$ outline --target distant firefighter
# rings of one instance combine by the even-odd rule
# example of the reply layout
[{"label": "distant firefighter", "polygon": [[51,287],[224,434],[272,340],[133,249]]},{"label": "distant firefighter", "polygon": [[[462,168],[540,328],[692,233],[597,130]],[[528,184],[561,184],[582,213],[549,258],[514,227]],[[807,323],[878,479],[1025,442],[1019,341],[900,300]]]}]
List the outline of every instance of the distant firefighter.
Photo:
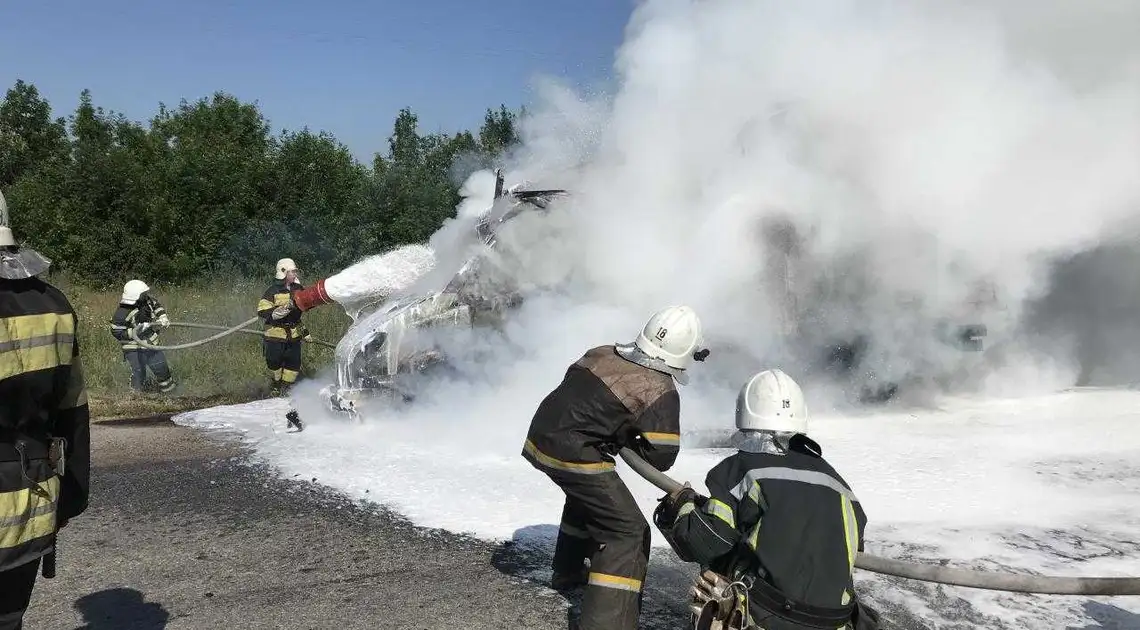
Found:
[{"label": "distant firefighter", "polygon": [[150,288],[144,281],[133,279],[124,284],[119,304],[112,318],[110,326],[112,334],[121,345],[124,357],[131,370],[131,388],[143,392],[146,373],[148,367],[157,380],[157,386],[160,392],[167,393],[173,390],[176,385],[163,351],[146,348],[139,344],[140,340],[151,345],[156,345],[159,331],[170,326],[169,318],[163,305],[149,293]]},{"label": "distant firefighter", "polygon": [[302,341],[311,340],[311,336],[302,322],[302,311],[293,301],[293,293],[303,288],[299,280],[300,270],[291,258],[283,258],[276,263],[275,282],[266,290],[257,305],[257,313],[264,321],[265,326],[263,343],[266,366],[272,372],[271,396],[281,396],[287,393],[299,376],[302,365]]}]

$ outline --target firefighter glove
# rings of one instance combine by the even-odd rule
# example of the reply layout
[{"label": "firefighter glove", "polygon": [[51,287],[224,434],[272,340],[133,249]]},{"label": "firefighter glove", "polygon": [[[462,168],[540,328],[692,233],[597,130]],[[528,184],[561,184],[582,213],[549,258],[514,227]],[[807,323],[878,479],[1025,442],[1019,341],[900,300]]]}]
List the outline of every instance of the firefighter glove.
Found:
[{"label": "firefighter glove", "polygon": [[156,322],[158,326],[165,328],[170,327],[170,321],[167,315],[164,314],[158,318]]},{"label": "firefighter glove", "polygon": [[655,521],[672,525],[679,516],[682,509],[686,504],[692,504],[696,506],[703,506],[707,498],[699,494],[686,482],[681,488],[659,499],[660,504],[656,510]]},{"label": "firefighter glove", "polygon": [[272,312],[270,317],[274,320],[280,320],[288,316],[291,310],[291,309],[288,305],[276,307]]}]

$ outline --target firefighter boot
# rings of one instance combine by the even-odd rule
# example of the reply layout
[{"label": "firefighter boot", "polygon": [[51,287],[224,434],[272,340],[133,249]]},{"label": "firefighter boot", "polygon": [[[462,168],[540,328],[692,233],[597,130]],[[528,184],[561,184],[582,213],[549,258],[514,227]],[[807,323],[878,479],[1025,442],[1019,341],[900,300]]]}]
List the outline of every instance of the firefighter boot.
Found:
[{"label": "firefighter boot", "polygon": [[296,427],[298,432],[303,431],[303,424],[297,411],[293,409],[286,414],[287,424],[287,428]]}]

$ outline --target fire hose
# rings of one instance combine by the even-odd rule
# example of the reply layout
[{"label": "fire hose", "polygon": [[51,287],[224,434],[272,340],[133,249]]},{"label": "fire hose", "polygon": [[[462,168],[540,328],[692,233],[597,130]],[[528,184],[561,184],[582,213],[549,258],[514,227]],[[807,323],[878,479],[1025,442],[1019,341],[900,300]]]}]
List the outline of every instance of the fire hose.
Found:
[{"label": "fire hose", "polygon": [[[221,332],[202,339],[181,344],[167,346],[151,344],[137,338],[134,329],[128,329],[128,336],[141,347],[153,350],[178,350],[201,346],[221,339],[227,336],[238,333],[244,333],[262,336],[264,332],[258,330],[245,327],[259,321],[260,317],[254,317],[231,327],[183,322],[170,322],[169,326],[198,329],[217,330]],[[309,342],[335,349],[336,344],[314,339]]]},{"label": "fire hose", "polygon": [[[959,569],[937,565],[913,563],[859,552],[855,562],[856,567],[872,572],[915,580],[981,589],[1038,594],[1105,596],[1140,595],[1140,577],[1061,577],[1004,573]],[[671,493],[682,488],[682,484],[656,469],[630,449],[622,448],[619,453],[622,458],[634,471],[664,492]]]}]

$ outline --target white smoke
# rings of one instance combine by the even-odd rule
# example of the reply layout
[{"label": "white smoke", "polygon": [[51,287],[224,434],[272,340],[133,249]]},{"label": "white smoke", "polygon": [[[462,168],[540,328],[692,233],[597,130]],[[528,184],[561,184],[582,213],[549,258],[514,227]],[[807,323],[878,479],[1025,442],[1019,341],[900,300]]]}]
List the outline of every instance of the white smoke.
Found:
[{"label": "white smoke", "polygon": [[[938,321],[987,323],[992,343],[1013,332],[1024,301],[1042,290],[1043,256],[1089,247],[1140,207],[1140,10],[1107,0],[1076,3],[849,0],[650,0],[637,5],[616,58],[617,92],[588,99],[551,80],[540,84],[541,99],[524,122],[522,148],[511,157],[507,185],[523,179],[572,192],[546,215],[523,216],[502,233],[521,285],[532,289],[527,303],[494,338],[500,350],[468,360],[465,383],[436,387],[416,415],[468,420],[486,431],[496,427],[519,442],[534,408],[576,357],[592,345],[631,340],[653,311],[668,304],[690,303],[701,315],[713,353],[681,395],[688,423],[729,423],[735,389],[753,371],[785,362],[807,381],[814,350],[860,333],[870,340],[866,366],[887,378],[934,377],[963,368],[962,353],[933,338]],[[1008,371],[987,373],[981,384],[1007,391],[1012,377],[1021,387],[1054,376],[1065,382],[1073,368],[1034,356],[1011,338],[1000,360],[974,359]],[[780,272],[766,231],[781,223],[793,225],[802,255],[790,272]],[[799,346],[787,342],[778,286],[790,287],[801,313]],[[971,304],[982,286],[1000,301],[1000,309]],[[462,343],[451,349],[462,363]]]}]

